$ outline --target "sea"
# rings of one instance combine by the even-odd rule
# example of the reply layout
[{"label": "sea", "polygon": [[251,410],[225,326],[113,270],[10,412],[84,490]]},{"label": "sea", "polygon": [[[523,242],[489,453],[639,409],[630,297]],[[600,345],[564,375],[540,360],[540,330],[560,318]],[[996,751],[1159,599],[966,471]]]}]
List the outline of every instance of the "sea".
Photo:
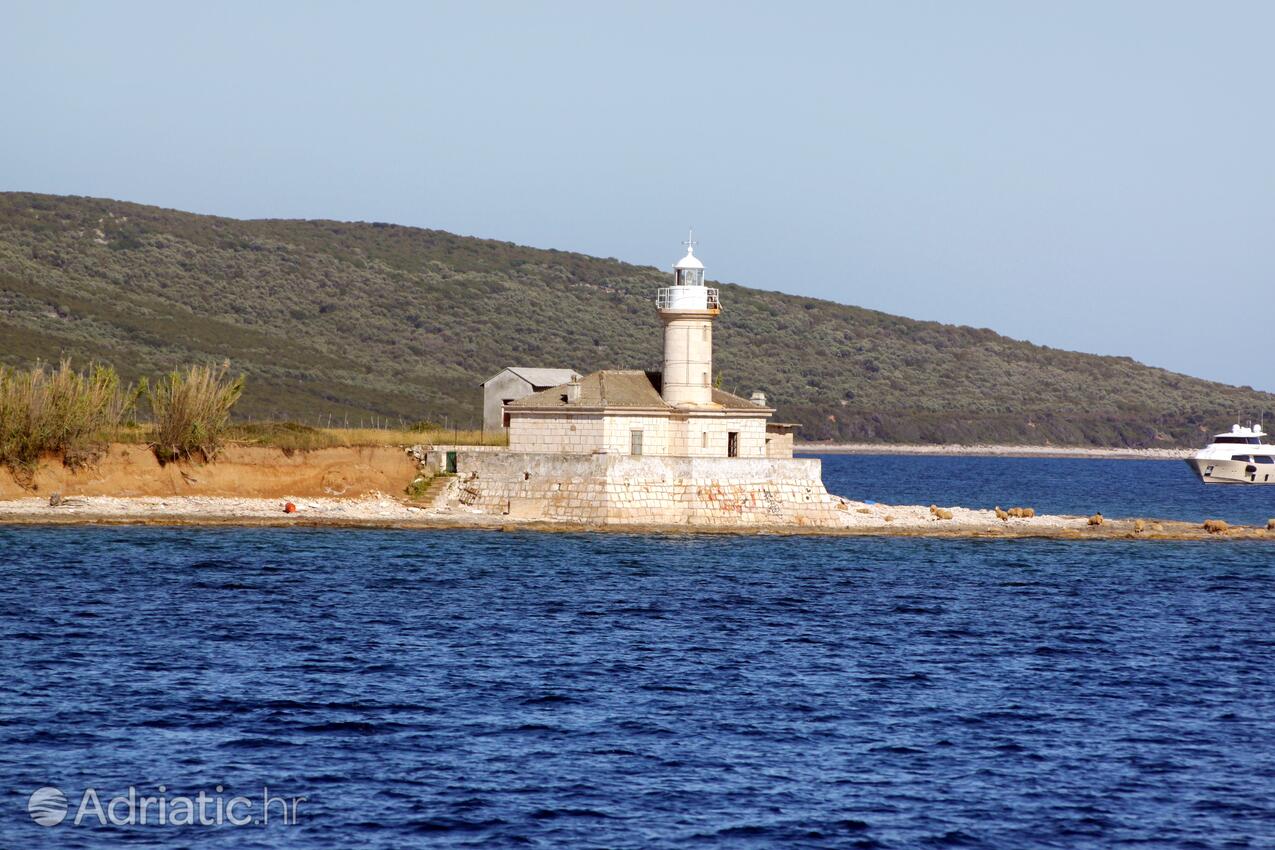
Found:
[{"label": "sea", "polygon": [[1034,507],[1037,513],[1090,516],[1098,512],[1109,518],[1171,519],[1201,523],[1206,518],[1224,519],[1233,524],[1264,524],[1275,515],[1275,485],[1204,485],[1183,460],[867,455],[820,454],[825,487],[831,492],[855,500],[868,500],[886,504],[955,506],[990,509],[994,507]]},{"label": "sea", "polygon": [[[1270,848],[1275,842],[1275,547],[1263,542],[1058,541],[370,530],[0,526],[0,847],[379,848]],[[856,498],[948,504],[1032,504],[1040,510],[1117,515],[1262,517],[1271,512],[1266,488],[1202,487],[1182,464],[1132,461],[837,457],[824,468],[831,489]]]}]

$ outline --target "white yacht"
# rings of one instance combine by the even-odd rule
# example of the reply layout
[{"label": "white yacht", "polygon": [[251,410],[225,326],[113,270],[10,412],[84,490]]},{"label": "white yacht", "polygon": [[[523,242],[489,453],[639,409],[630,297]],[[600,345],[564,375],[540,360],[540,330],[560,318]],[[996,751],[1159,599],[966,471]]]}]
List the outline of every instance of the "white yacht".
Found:
[{"label": "white yacht", "polygon": [[1260,426],[1243,427],[1236,423],[1230,431],[1216,435],[1208,446],[1186,461],[1204,483],[1251,484],[1275,484],[1275,445],[1263,443],[1262,438],[1267,436]]}]

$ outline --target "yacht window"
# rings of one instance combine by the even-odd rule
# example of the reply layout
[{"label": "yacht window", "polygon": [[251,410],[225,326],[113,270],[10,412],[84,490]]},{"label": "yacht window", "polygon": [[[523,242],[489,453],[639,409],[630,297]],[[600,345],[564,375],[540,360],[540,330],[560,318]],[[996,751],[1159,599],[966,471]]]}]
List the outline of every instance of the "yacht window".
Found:
[{"label": "yacht window", "polygon": [[1275,463],[1275,457],[1268,455],[1254,455],[1253,458],[1254,462],[1261,464],[1271,464]]},{"label": "yacht window", "polygon": [[1256,437],[1251,437],[1246,441],[1250,444],[1255,445],[1261,445],[1261,439]]},{"label": "yacht window", "polygon": [[1247,438],[1228,436],[1219,436],[1215,438],[1214,442],[1218,444],[1247,444]]},{"label": "yacht window", "polygon": [[1235,455],[1230,458],[1234,461],[1246,462],[1250,462],[1250,457],[1247,455]]}]

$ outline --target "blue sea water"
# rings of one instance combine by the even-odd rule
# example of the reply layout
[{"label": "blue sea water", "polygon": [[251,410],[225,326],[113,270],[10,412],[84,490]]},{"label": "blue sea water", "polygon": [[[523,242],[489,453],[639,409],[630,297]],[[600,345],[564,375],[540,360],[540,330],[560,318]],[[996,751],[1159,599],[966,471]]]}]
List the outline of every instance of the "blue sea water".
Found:
[{"label": "blue sea water", "polygon": [[822,455],[824,483],[829,491],[855,500],[867,499],[888,504],[916,504],[981,508],[1031,506],[1039,512],[1088,516],[1098,511],[1111,518],[1159,518],[1200,522],[1209,517],[1236,523],[1265,525],[1275,514],[1275,486],[1203,485],[1183,461],[1107,459],[873,455]]},{"label": "blue sea water", "polygon": [[[0,656],[7,662],[0,686],[0,847],[389,848],[424,847],[798,848],[803,847],[1275,847],[1275,558],[1265,544],[934,540],[381,531],[0,527]],[[198,794],[304,796],[295,824],[200,826],[71,824],[84,792],[155,794],[161,784],[169,796]],[[54,785],[70,800],[73,815],[57,826],[38,826],[27,814],[27,794]]]}]

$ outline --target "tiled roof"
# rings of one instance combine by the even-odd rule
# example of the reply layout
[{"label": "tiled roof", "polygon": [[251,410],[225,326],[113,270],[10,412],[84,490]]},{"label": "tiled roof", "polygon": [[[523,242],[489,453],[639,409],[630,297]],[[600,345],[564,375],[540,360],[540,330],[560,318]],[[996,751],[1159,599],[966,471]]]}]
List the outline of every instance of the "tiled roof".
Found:
[{"label": "tiled roof", "polygon": [[[513,409],[525,409],[614,408],[677,409],[665,402],[660,393],[662,382],[660,373],[634,370],[601,370],[579,379],[579,399],[574,402],[564,401],[564,397],[569,397],[568,385],[564,383],[509,403],[506,407]],[[712,392],[712,401],[725,409],[756,411],[763,408],[742,397],[714,388]]]},{"label": "tiled roof", "polygon": [[579,380],[579,399],[571,404],[562,400],[568,394],[568,387],[565,383],[511,402],[506,406],[512,409],[546,409],[571,407],[666,408],[671,409],[658,393],[646,373],[634,370],[604,370],[589,374]]}]

